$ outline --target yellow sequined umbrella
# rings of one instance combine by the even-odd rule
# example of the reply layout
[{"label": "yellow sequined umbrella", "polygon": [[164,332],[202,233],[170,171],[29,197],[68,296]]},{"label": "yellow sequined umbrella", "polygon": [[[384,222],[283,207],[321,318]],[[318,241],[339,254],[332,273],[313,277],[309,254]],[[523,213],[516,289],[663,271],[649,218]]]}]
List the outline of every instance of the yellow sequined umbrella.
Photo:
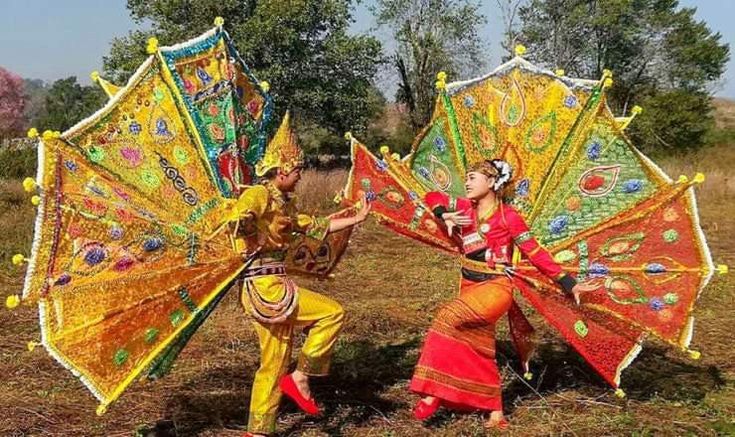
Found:
[{"label": "yellow sequined umbrella", "polygon": [[[62,134],[46,131],[38,145],[38,176],[23,182],[28,191],[39,190],[34,238],[23,291],[23,302],[39,304],[42,342],[51,355],[82,380],[100,402],[100,414],[142,373],[160,377],[245,266],[228,233],[214,233],[230,198],[236,195],[240,185],[250,183],[248,169],[261,156],[272,105],[266,85],[258,82],[241,62],[219,20],[216,27],[198,38],[172,47],[158,47],[155,39],[148,42],[149,57],[122,88],[106,83],[111,99],[101,110]],[[17,305],[18,297],[10,297],[9,306]],[[22,262],[24,258],[17,255],[13,261]]]}]

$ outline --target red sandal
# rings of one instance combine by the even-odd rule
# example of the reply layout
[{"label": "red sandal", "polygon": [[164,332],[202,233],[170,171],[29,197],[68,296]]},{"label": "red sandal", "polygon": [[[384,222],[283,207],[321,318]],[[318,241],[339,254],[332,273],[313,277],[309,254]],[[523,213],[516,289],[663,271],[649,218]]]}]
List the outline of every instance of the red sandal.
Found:
[{"label": "red sandal", "polygon": [[416,404],[414,408],[414,417],[419,420],[423,421],[428,419],[436,413],[441,404],[441,399],[437,397],[430,403],[424,402],[423,398],[419,400]]},{"label": "red sandal", "polygon": [[294,401],[301,410],[310,415],[318,415],[321,411],[313,398],[309,399],[305,398],[299,391],[291,375],[290,374],[284,376],[280,379],[279,386],[282,392]]}]

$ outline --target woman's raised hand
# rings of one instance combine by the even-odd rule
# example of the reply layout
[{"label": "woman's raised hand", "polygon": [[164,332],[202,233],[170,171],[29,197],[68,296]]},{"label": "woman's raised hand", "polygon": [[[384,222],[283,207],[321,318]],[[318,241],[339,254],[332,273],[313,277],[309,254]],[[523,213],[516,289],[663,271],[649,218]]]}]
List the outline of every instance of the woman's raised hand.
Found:
[{"label": "woman's raised hand", "polygon": [[471,218],[463,211],[459,211],[455,212],[446,212],[442,214],[442,218],[447,228],[448,235],[451,237],[453,233],[453,229],[457,226],[461,226],[459,227],[470,225],[472,222]]}]

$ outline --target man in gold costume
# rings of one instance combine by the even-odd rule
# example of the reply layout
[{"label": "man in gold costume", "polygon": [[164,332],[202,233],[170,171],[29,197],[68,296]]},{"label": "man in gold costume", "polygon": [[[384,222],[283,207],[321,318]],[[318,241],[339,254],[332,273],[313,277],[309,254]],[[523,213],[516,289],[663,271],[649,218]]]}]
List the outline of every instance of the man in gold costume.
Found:
[{"label": "man in gold costume", "polygon": [[[237,245],[255,259],[244,272],[244,284],[241,298],[243,306],[253,316],[253,325],[259,338],[261,355],[259,368],[256,372],[252,389],[247,436],[263,436],[274,432],[278,406],[283,392],[307,413],[314,415],[319,414],[319,407],[311,396],[308,381],[310,376],[322,376],[328,373],[332,351],[343,322],[344,312],[339,303],[327,297],[296,285],[285,273],[284,261],[293,232],[300,232],[321,240],[329,233],[338,231],[364,221],[370,208],[365,200],[354,216],[343,218],[319,218],[297,213],[292,194],[300,178],[303,165],[303,154],[289,125],[289,115],[286,114],[280,128],[266,149],[264,157],[256,166],[256,174],[264,180],[261,184],[247,188],[229,208],[226,221],[237,223]],[[287,375],[295,328],[308,328],[308,333],[299,356],[296,370]]]}]

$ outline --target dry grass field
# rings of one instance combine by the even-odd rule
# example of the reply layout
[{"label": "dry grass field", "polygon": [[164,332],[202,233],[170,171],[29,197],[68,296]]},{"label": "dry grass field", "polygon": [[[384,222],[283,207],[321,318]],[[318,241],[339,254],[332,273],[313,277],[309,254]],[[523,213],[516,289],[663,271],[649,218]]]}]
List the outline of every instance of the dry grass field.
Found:
[{"label": "dry grass field", "polygon": [[[331,281],[299,280],[302,285],[325,293],[342,302],[349,316],[336,352],[332,376],[315,382],[315,392],[327,413],[315,420],[298,413],[292,403],[284,402],[278,426],[279,435],[332,436],[485,435],[480,415],[442,412],[425,426],[413,420],[411,410],[416,398],[405,390],[425,331],[437,307],[455,294],[456,267],[450,258],[388,233],[371,221],[356,230],[351,246]],[[692,361],[686,355],[652,342],[624,373],[622,386],[629,396],[620,400],[535,314],[531,320],[539,330],[541,346],[532,367],[536,376],[529,384],[517,375],[518,363],[508,343],[504,323],[499,324],[499,363],[504,373],[504,397],[511,424],[508,434],[521,436],[548,435],[735,435],[735,351],[732,340],[735,330],[733,276],[716,277],[700,299],[692,348],[702,351],[702,360]],[[102,418],[95,415],[96,401],[76,379],[41,349],[27,350],[27,341],[40,339],[35,309],[0,310],[0,435],[59,435],[80,436],[165,435],[238,436],[245,430],[252,375],[259,362],[256,338],[233,290],[191,341],[168,376],[156,382],[138,381]],[[673,176],[703,171],[708,177],[698,192],[703,225],[717,262],[735,265],[735,178],[735,147],[721,145],[696,154],[666,158],[662,166]],[[21,289],[23,270],[12,266],[9,259],[16,252],[27,253],[32,235],[33,209],[17,181],[0,182],[0,299]],[[307,173],[301,186],[303,207],[313,211],[327,211],[332,197],[345,179],[344,171],[325,174]]]}]

